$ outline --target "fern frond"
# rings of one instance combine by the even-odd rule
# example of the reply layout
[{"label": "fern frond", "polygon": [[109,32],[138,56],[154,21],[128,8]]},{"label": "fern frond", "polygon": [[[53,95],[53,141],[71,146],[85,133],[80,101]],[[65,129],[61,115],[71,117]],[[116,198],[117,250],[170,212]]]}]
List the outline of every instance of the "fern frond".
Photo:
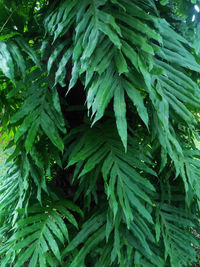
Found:
[{"label": "fern frond", "polygon": [[[184,210],[172,206],[173,205],[163,204],[157,206],[156,228],[158,242],[161,234],[162,236],[165,248],[165,258],[166,260],[169,254],[171,266],[183,266],[186,262],[195,261],[196,253],[194,249],[191,245],[191,242],[195,246],[199,247],[199,241],[195,238],[193,233],[192,233],[191,229],[197,225],[197,218],[193,217],[191,214],[187,214]],[[191,222],[196,219],[196,223]],[[188,231],[185,230],[188,229]]]},{"label": "fern frond", "polygon": [[[17,212],[17,208],[18,209],[22,208],[26,203],[27,206],[27,201],[28,191],[26,196],[27,182],[27,177],[23,170],[24,167],[22,161],[21,163],[22,158],[18,157],[12,164],[7,165],[7,172],[1,177],[0,188],[1,195],[0,199],[1,203],[0,207],[1,213],[0,211],[1,220],[6,221],[9,227],[15,223],[18,216]],[[9,214],[11,215],[8,217],[4,215]]]},{"label": "fern frond", "polygon": [[24,119],[16,133],[15,138],[15,143],[27,132],[25,144],[26,151],[29,152],[33,144],[39,130],[41,128],[45,134],[49,137],[52,142],[58,149],[63,150],[63,144],[62,140],[59,135],[58,131],[66,132],[65,123],[62,116],[58,95],[55,89],[50,90],[49,86],[51,86],[45,73],[41,72],[38,68],[29,74],[26,78],[26,82],[23,86],[25,97],[24,103],[19,109],[12,117],[10,121],[11,124],[17,123],[21,120]]},{"label": "fern frond", "polygon": [[[0,179],[0,263],[1,267],[29,265],[33,267],[42,266],[98,267],[135,266],[147,267],[182,266],[195,259],[196,252],[191,245],[200,246],[193,233],[199,230],[198,214],[200,205],[199,182],[199,152],[195,145],[195,140],[198,136],[200,99],[199,80],[200,62],[197,53],[198,49],[189,42],[196,37],[187,38],[191,33],[186,26],[186,33],[181,32],[180,17],[175,14],[183,1],[125,0],[99,0],[27,1],[0,1],[0,95],[1,137],[13,151],[8,159],[8,171]],[[183,4],[188,7],[192,5],[189,0]],[[168,17],[169,10],[173,10],[173,15]]]},{"label": "fern frond", "polygon": [[[68,208],[76,211],[77,212],[81,213],[80,209],[73,204],[68,201],[56,201],[58,202],[47,201],[42,208],[38,203],[28,209],[28,217],[18,220],[15,226],[15,232],[13,236],[8,240],[12,245],[12,253],[17,252],[18,256],[15,260],[15,266],[21,266],[29,260],[29,266],[39,266],[37,265],[45,266],[52,263],[54,256],[53,258],[53,254],[61,264],[61,255],[60,250],[63,246],[69,239],[68,229],[65,220],[66,220],[75,227],[77,228],[78,226],[76,219],[68,209]],[[45,253],[48,255],[44,257]]]},{"label": "fern frond", "polygon": [[26,76],[26,71],[27,65],[25,57],[29,56],[32,61],[39,67],[41,67],[39,59],[39,57],[34,49],[27,44],[25,39],[21,37],[16,37],[14,40],[10,39],[8,40],[0,41],[0,65],[1,70],[4,74],[7,77],[11,80],[14,81],[15,79],[14,75],[15,67],[17,67],[17,70],[20,70],[20,74],[24,77]]},{"label": "fern frond", "polygon": [[121,150],[121,146],[116,133],[110,131],[110,125],[108,122],[107,127],[105,124],[103,130],[100,128],[88,130],[86,132],[78,142],[74,148],[74,152],[70,156],[68,167],[81,161],[81,165],[77,165],[78,169],[75,173],[79,171],[78,179],[84,179],[90,171],[92,171],[100,163],[102,164],[101,170],[104,181],[105,191],[111,207],[114,217],[115,217],[120,206],[123,211],[128,225],[129,225],[133,218],[132,209],[136,209],[146,220],[152,223],[153,222],[150,214],[142,204],[143,201],[147,202],[152,205],[151,197],[148,195],[150,191],[154,192],[155,190],[153,186],[145,176],[141,175],[140,172],[147,173],[151,175],[156,175],[154,171],[145,163],[146,159],[145,156],[143,157],[138,147],[136,139],[129,137],[129,149],[126,154]]}]

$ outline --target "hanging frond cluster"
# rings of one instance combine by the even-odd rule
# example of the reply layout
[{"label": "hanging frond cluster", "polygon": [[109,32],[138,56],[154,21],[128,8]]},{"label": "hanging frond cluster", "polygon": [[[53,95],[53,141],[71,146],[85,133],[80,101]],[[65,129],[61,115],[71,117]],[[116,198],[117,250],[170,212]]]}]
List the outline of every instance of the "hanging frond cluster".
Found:
[{"label": "hanging frond cluster", "polygon": [[[75,267],[82,266],[106,267],[124,266],[159,267],[164,266],[181,267],[196,259],[196,252],[194,248],[200,245],[194,233],[199,231],[200,185],[200,152],[195,144],[198,137],[200,98],[198,75],[200,68],[200,61],[190,40],[186,38],[163,17],[161,8],[165,1],[140,0],[82,0],[67,0],[63,1],[34,1],[25,7],[24,1],[17,1],[20,7],[18,11],[13,1],[9,1],[11,8],[4,7],[8,15],[4,21],[0,20],[0,94],[1,138],[4,142],[4,146],[13,150],[7,161],[7,172],[0,179],[0,266],[28,266],[32,267],[63,266]],[[4,1],[0,1],[0,15],[3,10],[2,5]],[[20,25],[14,21],[21,16]]]}]

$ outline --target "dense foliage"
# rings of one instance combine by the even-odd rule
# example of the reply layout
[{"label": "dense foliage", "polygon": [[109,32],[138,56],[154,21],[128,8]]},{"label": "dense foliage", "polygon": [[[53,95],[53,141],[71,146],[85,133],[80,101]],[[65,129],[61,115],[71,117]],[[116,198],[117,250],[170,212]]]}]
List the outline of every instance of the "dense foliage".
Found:
[{"label": "dense foliage", "polygon": [[142,267],[165,266],[180,267],[195,260],[196,254],[194,247],[199,247],[199,241],[194,233],[199,232],[200,190],[200,152],[195,145],[198,136],[200,100],[200,89],[198,83],[200,67],[198,37],[198,17],[193,23],[191,17],[194,12],[195,1],[113,0],[70,0],[56,1],[0,0],[0,99],[1,137],[6,148],[13,151],[7,161],[7,172],[0,179],[0,266],[31,266],[103,267],[130,266]]}]

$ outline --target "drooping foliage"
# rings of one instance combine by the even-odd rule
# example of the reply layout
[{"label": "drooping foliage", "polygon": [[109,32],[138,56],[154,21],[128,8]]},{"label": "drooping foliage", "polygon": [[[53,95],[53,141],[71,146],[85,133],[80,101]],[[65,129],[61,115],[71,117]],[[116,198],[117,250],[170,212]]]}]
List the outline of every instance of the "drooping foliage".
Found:
[{"label": "drooping foliage", "polygon": [[195,22],[191,23],[191,15],[189,11],[196,1],[110,0],[16,1],[12,0],[6,1],[0,0],[0,96],[1,138],[4,143],[4,147],[12,151],[7,161],[7,172],[0,179],[0,266],[31,266],[105,267],[116,266],[158,267],[165,266],[180,267],[195,260],[196,254],[194,247],[199,247],[199,241],[194,233],[199,232],[200,191],[200,152],[196,145],[198,138],[200,99],[199,77],[200,63],[198,55],[199,47],[195,34],[198,30]]}]

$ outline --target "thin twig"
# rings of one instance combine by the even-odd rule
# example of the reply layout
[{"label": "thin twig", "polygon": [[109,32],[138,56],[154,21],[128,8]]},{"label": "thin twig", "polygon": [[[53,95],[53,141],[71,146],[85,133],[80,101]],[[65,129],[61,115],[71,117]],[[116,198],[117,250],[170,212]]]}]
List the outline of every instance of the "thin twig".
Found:
[{"label": "thin twig", "polygon": [[3,25],[0,31],[0,33],[1,33],[6,25],[10,19],[14,12],[13,10],[12,12],[7,19]]}]

